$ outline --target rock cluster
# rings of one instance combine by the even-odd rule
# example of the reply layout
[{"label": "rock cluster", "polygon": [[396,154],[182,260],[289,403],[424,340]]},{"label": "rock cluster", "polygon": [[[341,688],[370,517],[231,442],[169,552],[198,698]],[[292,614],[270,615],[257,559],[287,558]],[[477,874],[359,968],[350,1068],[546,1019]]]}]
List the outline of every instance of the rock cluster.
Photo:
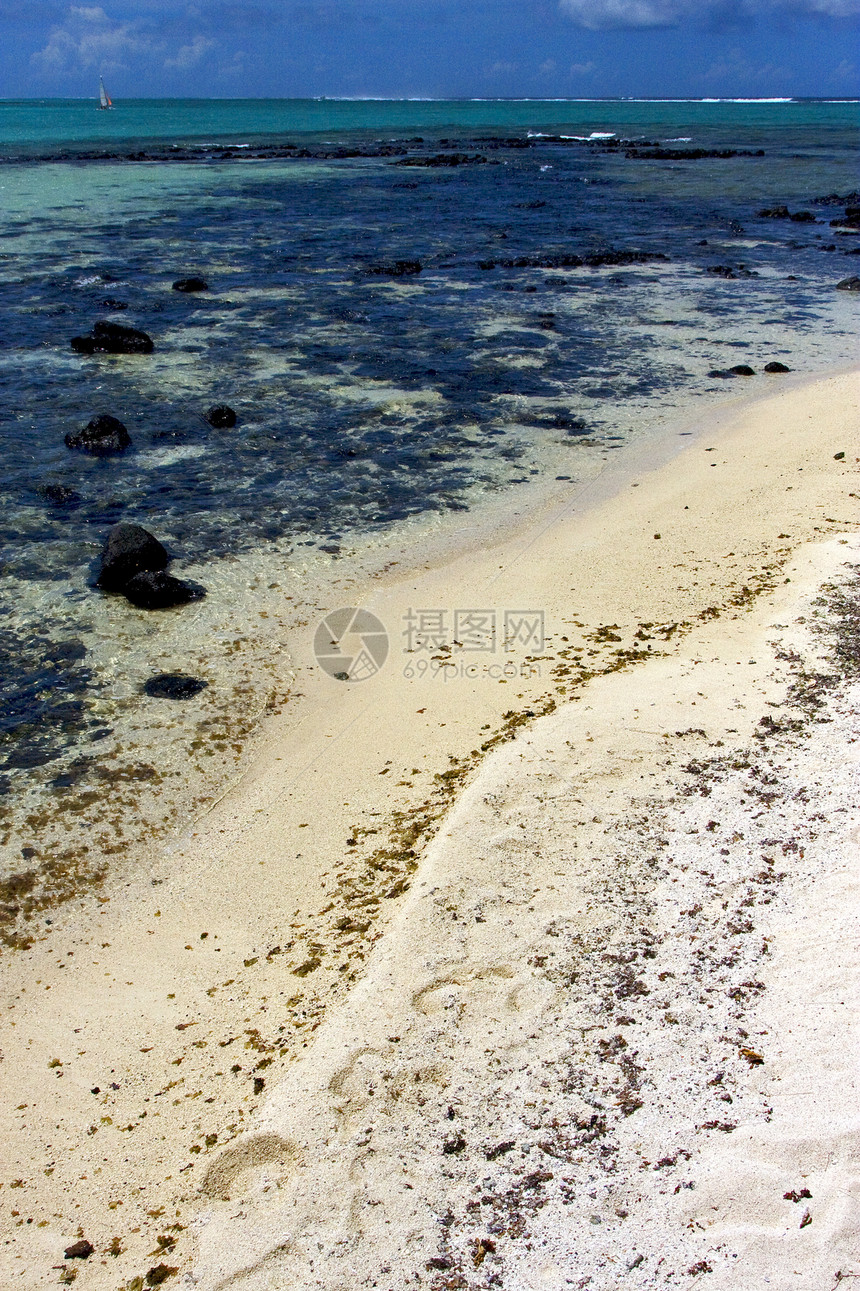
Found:
[{"label": "rock cluster", "polygon": [[122,593],[134,605],[147,610],[166,609],[200,599],[205,593],[204,589],[179,579],[165,571],[170,558],[164,546],[144,527],[128,523],[119,523],[110,532],[101,556],[101,563],[96,585],[104,591]]}]

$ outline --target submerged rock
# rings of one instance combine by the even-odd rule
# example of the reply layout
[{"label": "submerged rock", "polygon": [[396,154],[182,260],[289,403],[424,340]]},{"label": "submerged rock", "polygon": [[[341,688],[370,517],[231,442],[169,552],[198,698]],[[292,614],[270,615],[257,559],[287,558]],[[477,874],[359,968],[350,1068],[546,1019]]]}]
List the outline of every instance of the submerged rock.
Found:
[{"label": "submerged rock", "polygon": [[734,266],[728,265],[715,265],[706,267],[705,272],[709,275],[726,279],[749,278],[758,277],[758,273],[753,270],[749,270],[744,264],[739,264]]},{"label": "submerged rock", "polygon": [[104,414],[92,419],[84,429],[76,433],[67,433],[64,440],[67,448],[80,450],[96,455],[104,455],[121,453],[131,445],[131,439],[124,424],[111,415]]},{"label": "submerged rock", "polygon": [[100,321],[93,325],[90,335],[73,337],[70,344],[76,352],[84,354],[104,353],[115,354],[148,354],[153,352],[154,344],[151,338],[143,331],[112,322]]},{"label": "submerged rock", "polygon": [[150,610],[167,609],[200,599],[206,594],[203,589],[176,578],[163,570],[143,570],[128,580],[122,590],[129,601],[139,608]]},{"label": "submerged rock", "polygon": [[764,370],[765,373],[774,374],[786,373],[792,371],[789,367],[781,362],[777,361],[772,361],[765,365]]},{"label": "submerged rock", "polygon": [[371,275],[386,276],[401,276],[416,275],[422,272],[422,263],[416,259],[400,259],[392,262],[377,264],[368,266],[365,272]]},{"label": "submerged rock", "polygon": [[172,290],[184,293],[192,293],[205,291],[209,289],[208,284],[202,277],[196,276],[192,276],[174,281],[172,285]]},{"label": "submerged rock", "polygon": [[667,262],[670,258],[664,253],[629,249],[621,250],[609,249],[604,251],[590,253],[583,257],[575,253],[555,253],[537,256],[524,256],[513,258],[484,260],[477,262],[481,270],[491,270],[496,267],[511,268],[564,269],[586,266],[592,268],[633,265],[654,262]]},{"label": "submerged rock", "polygon": [[132,578],[144,571],[162,571],[167,566],[169,559],[166,549],[149,531],[135,524],[119,523],[110,531],[101,559],[101,566],[96,585],[106,591],[123,591]]},{"label": "submerged rock", "polygon": [[223,404],[217,404],[209,408],[205,415],[205,420],[214,428],[220,429],[225,428],[231,428],[236,425],[237,417],[236,413],[229,405]]},{"label": "submerged rock", "polygon": [[394,162],[396,166],[433,168],[442,167],[453,167],[465,165],[487,164],[489,159],[481,154],[470,154],[459,152],[448,152],[428,156],[406,157]]},{"label": "submerged rock", "polygon": [[61,484],[49,484],[40,485],[37,490],[40,496],[52,505],[57,506],[70,506],[77,505],[81,500],[80,494],[72,488]]},{"label": "submerged rock", "polygon": [[759,218],[781,219],[790,219],[790,213],[786,205],[780,205],[770,208],[765,208],[758,211],[757,214]]},{"label": "submerged rock", "polygon": [[721,159],[728,159],[736,157],[757,157],[765,155],[764,150],[706,149],[701,148],[685,149],[672,149],[661,147],[631,148],[625,152],[625,157],[629,159],[656,160],[695,160],[716,158]]},{"label": "submerged rock", "polygon": [[208,683],[202,679],[187,675],[162,673],[148,680],[142,688],[144,693],[151,697],[175,699],[188,699],[198,694],[204,689],[208,687]]}]

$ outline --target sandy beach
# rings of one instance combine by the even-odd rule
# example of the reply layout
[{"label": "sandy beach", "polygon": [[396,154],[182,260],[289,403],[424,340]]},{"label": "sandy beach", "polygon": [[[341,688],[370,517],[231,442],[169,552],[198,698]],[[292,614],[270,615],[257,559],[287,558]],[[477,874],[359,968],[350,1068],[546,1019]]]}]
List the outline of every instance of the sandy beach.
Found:
[{"label": "sandy beach", "polygon": [[[808,380],[785,377],[610,459],[600,477],[495,530],[476,523],[423,554],[396,546],[368,585],[346,576],[286,644],[295,662],[295,686],[241,779],[156,855],[56,914],[29,949],[0,960],[4,1009],[0,1087],[0,1282],[25,1289],[71,1282],[97,1291],[160,1285],[236,1289],[678,1287],[823,1289],[860,1275],[856,1024],[858,896],[857,734],[858,384],[855,371]],[[353,604],[376,614],[388,633],[388,660],[373,677],[344,685],[314,659],[314,630],[327,613]]]}]

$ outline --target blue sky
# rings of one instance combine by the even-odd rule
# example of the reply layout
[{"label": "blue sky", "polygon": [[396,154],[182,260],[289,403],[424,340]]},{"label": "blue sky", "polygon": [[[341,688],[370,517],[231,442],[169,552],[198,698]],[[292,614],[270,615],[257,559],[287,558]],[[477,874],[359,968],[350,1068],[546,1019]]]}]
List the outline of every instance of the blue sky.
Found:
[{"label": "blue sky", "polygon": [[101,4],[55,0],[0,0],[0,96],[91,96],[98,73],[103,73],[114,96],[445,96],[683,96],[856,95],[860,89],[860,0],[247,0],[104,0]]}]

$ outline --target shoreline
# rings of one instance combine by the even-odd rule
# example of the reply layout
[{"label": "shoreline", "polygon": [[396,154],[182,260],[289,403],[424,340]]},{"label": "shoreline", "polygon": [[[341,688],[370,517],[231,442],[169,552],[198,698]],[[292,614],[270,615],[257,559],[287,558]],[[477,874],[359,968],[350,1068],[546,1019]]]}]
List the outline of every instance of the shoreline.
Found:
[{"label": "shoreline", "polygon": [[[786,596],[782,567],[808,543],[857,524],[843,509],[854,474],[847,407],[855,398],[853,377],[843,373],[722,412],[720,432],[708,421],[688,450],[646,472],[627,459],[627,480],[574,516],[571,502],[530,519],[481,552],[479,540],[445,562],[382,579],[364,605],[399,629],[409,606],[451,610],[493,603],[498,612],[544,607],[547,643],[540,659],[521,654],[541,675],[488,678],[483,689],[386,673],[345,688],[320,674],[307,641],[296,657],[296,705],[271,724],[245,776],[163,857],[160,867],[128,882],[122,908],[86,901],[59,933],[79,958],[90,941],[100,946],[99,964],[63,963],[41,942],[18,965],[26,987],[51,989],[50,1006],[18,1000],[16,1021],[37,1036],[30,1058],[17,1035],[10,1037],[4,1075],[15,1087],[30,1063],[35,1103],[62,1109],[65,1148],[46,1147],[28,1126],[29,1165],[53,1154],[57,1159],[32,1199],[53,1215],[80,1167],[89,1177],[78,1204],[88,1237],[101,1250],[110,1200],[122,1202],[128,1254],[87,1266],[87,1286],[109,1286],[140,1271],[143,1247],[151,1249],[159,1224],[146,1214],[167,1204],[200,1211],[199,1187],[208,1170],[218,1176],[219,1149],[255,1117],[275,1115],[261,1101],[312,1043],[311,1032],[327,1035],[326,1005],[359,975],[379,936],[381,954],[416,897],[404,895],[438,824],[455,801],[453,820],[483,775],[480,742],[507,745],[491,759],[510,758],[518,725],[604,677],[621,683],[658,666],[680,645],[755,619],[768,595]],[[60,1250],[53,1219],[40,1234],[33,1222],[23,1280],[12,1257],[17,1286],[43,1285],[44,1254]],[[197,1086],[217,1103],[211,1112],[175,1110]],[[132,1146],[140,1181],[121,1186],[117,1168]],[[171,1250],[188,1265],[189,1242],[162,1229]],[[365,978],[346,998],[356,1010],[370,989]],[[157,1105],[172,1081],[179,1101]]]},{"label": "shoreline", "polygon": [[[576,441],[577,477],[552,479],[552,470],[520,489],[484,493],[463,514],[426,512],[382,531],[356,534],[337,557],[303,547],[275,545],[208,563],[185,563],[185,572],[211,590],[205,601],[163,618],[153,655],[148,613],[101,600],[94,603],[88,655],[109,698],[95,703],[107,737],[98,746],[95,780],[88,768],[94,757],[83,744],[72,748],[58,768],[71,787],[52,795],[43,782],[6,798],[2,896],[6,904],[1,940],[9,950],[26,948],[37,934],[39,918],[62,919],[62,907],[107,887],[122,886],[126,872],[146,868],[183,836],[182,819],[203,817],[246,776],[268,739],[269,717],[287,709],[287,726],[295,713],[293,661],[309,642],[308,623],[342,604],[364,599],[379,582],[391,583],[539,529],[570,513],[586,511],[617,493],[635,473],[652,471],[683,449],[684,442],[720,426],[733,411],[763,398],[761,378],[753,394],[743,381],[732,399],[723,390],[691,395],[662,409],[632,404],[624,414],[637,423],[637,436],[623,443]],[[134,693],[159,664],[164,671],[193,672],[209,683],[199,697],[179,707],[169,700],[124,712]],[[851,369],[836,364],[815,377],[801,371],[763,381],[785,392]],[[21,866],[17,854],[27,855],[36,841],[37,863]],[[83,581],[74,590],[86,600],[93,594]],[[67,820],[78,821],[71,848]]]}]

